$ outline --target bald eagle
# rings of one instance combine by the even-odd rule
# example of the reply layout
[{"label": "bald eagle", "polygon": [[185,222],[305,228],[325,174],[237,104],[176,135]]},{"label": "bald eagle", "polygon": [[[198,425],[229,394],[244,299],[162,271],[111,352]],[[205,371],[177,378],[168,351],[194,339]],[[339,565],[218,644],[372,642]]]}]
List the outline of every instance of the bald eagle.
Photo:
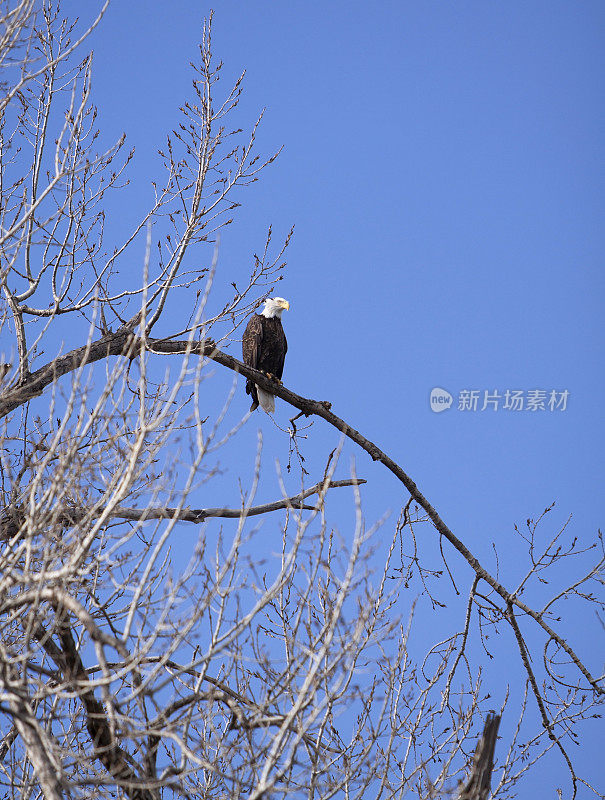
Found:
[{"label": "bald eagle", "polygon": [[[282,312],[289,309],[289,302],[281,297],[267,299],[262,312],[251,317],[244,332],[242,342],[243,361],[245,365],[264,372],[277,380],[281,380],[287,348],[287,342],[281,321]],[[248,379],[246,383],[246,392],[252,396],[252,403],[250,411],[254,411],[259,405],[268,413],[272,413],[275,409],[274,395],[265,391]]]}]

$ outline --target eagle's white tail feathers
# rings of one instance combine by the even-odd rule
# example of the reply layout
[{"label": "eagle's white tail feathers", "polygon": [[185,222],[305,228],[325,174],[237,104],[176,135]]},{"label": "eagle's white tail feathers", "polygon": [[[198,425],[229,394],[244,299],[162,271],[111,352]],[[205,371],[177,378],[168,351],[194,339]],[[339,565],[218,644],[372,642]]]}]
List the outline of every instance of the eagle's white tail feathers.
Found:
[{"label": "eagle's white tail feathers", "polygon": [[273,413],[275,410],[275,399],[274,395],[265,391],[257,386],[257,392],[260,405],[266,413]]}]

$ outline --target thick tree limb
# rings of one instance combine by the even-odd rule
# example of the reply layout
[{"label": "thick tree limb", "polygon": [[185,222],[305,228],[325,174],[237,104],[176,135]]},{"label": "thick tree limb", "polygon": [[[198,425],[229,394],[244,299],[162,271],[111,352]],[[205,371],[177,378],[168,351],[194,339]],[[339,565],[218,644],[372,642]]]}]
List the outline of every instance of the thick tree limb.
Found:
[{"label": "thick tree limb", "polygon": [[0,396],[0,418],[39,395],[51,384],[64,375],[90,363],[98,361],[110,356],[133,356],[136,351],[137,343],[140,349],[140,340],[132,334],[140,319],[140,312],[127,323],[115,332],[110,333],[98,340],[87,344],[55,359],[33,373],[29,373],[18,385],[6,389]]},{"label": "thick tree limb", "polygon": [[61,765],[55,759],[48,735],[33,712],[27,699],[15,686],[18,682],[11,674],[10,666],[4,662],[0,671],[0,698],[7,703],[11,711],[14,727],[6,737],[1,748],[2,758],[11,745],[17,731],[23,741],[27,755],[32,764],[45,800],[63,800],[64,796]]},{"label": "thick tree limb", "polygon": [[18,735],[18,731],[16,725],[13,725],[9,732],[5,734],[3,739],[0,743],[0,762],[2,762],[6,756],[13,744]]},{"label": "thick tree limb", "polygon": [[120,747],[113,736],[105,710],[96,697],[78,651],[65,611],[57,605],[57,632],[62,647],[57,647],[44,628],[39,625],[34,626],[34,634],[63,673],[65,680],[78,692],[78,696],[84,707],[87,728],[93,744],[94,755],[101,763],[132,800],[155,800],[153,792],[144,787],[145,781],[137,776],[130,763],[132,759],[128,753]]},{"label": "thick tree limb", "polygon": [[477,745],[473,759],[470,776],[466,784],[461,787],[458,794],[458,800],[487,800],[491,787],[491,779],[494,763],[495,748],[500,720],[500,715],[489,714],[486,720],[482,736]]}]

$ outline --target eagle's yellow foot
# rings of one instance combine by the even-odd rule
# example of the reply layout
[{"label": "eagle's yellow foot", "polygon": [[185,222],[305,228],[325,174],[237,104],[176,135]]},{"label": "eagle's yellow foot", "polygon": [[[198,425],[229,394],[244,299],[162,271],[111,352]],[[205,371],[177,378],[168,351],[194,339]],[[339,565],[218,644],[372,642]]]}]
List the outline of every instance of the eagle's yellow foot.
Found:
[{"label": "eagle's yellow foot", "polygon": [[280,384],[278,385],[283,385],[282,381],[276,376],[271,373],[267,372],[265,372],[265,374],[268,378],[274,382]]}]

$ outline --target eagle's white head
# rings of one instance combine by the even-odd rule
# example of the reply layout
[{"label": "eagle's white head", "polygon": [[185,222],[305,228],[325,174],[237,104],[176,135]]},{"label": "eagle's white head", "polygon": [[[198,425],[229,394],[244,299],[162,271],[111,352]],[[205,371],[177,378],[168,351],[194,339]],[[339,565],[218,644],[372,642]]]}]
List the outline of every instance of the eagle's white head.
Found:
[{"label": "eagle's white head", "polygon": [[265,301],[264,308],[260,315],[268,318],[281,317],[283,310],[289,310],[289,303],[286,299],[279,297],[269,298]]}]

